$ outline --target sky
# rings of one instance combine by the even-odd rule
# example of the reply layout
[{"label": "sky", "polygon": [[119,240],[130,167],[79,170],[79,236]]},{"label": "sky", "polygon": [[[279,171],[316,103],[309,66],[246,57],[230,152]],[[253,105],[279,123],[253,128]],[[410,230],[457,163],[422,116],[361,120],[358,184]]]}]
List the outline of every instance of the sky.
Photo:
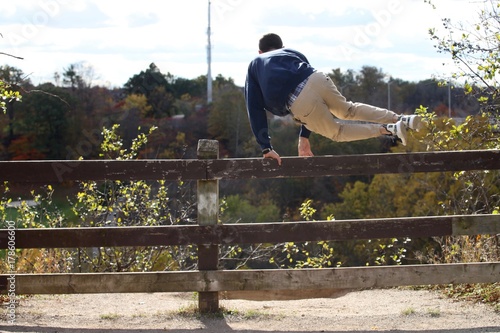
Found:
[{"label": "sky", "polygon": [[[363,66],[377,67],[389,77],[415,82],[435,77],[442,78],[450,75],[453,68],[448,56],[437,52],[427,30],[442,27],[441,18],[449,18],[458,22],[469,20],[481,7],[478,0],[433,0],[435,9],[422,0],[210,0],[211,15],[212,77],[219,75],[233,79],[237,85],[243,86],[249,62],[257,55],[259,38],[265,33],[274,32],[281,36],[285,46],[296,49],[304,53],[313,67],[320,71],[329,72],[334,69],[359,71]],[[208,0],[18,0],[14,1],[0,0],[0,52],[24,58],[20,59],[0,54],[0,65],[8,65],[21,69],[35,85],[46,82],[54,82],[54,73],[61,73],[72,64],[78,64],[86,72],[86,79],[96,86],[121,87],[133,76],[149,68],[150,63],[155,63],[162,73],[190,79],[207,74],[207,56]]]}]

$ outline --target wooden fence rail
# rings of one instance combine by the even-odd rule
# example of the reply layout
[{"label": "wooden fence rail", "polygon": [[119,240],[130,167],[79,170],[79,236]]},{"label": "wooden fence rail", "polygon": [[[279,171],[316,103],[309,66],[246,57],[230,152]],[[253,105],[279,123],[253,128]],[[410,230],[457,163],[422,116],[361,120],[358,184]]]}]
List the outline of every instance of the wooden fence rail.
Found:
[{"label": "wooden fence rail", "polygon": [[[500,234],[500,215],[459,215],[455,216],[442,216],[424,217],[329,221],[232,224],[224,224],[197,226],[116,227],[94,228],[19,229],[16,230],[16,248],[68,248],[89,247],[158,246],[199,244],[211,245],[216,244],[226,245],[315,241],[340,241],[356,239],[368,239],[402,237],[425,238],[423,237],[492,234]],[[7,248],[8,234],[3,230],[0,230],[0,249]]]},{"label": "wooden fence rail", "polygon": [[[29,294],[198,291],[200,312],[219,311],[219,293],[229,296],[250,298],[259,291],[274,299],[328,296],[344,290],[412,285],[463,283],[491,283],[500,281],[500,262],[341,268],[326,269],[218,271],[218,245],[361,239],[474,235],[483,234],[494,235],[500,233],[500,215],[471,215],[331,221],[239,224],[227,225],[218,224],[218,180],[229,179],[308,177],[392,173],[443,172],[500,169],[500,150],[475,151],[329,156],[309,158],[284,158],[281,167],[274,160],[259,159],[218,159],[218,145],[216,141],[200,140],[198,147],[198,159],[188,160],[82,161],[18,161],[0,162],[0,180],[18,183],[51,184],[56,182],[102,180],[198,180],[198,225],[177,226],[37,229],[15,229],[15,248],[67,248],[137,246],[198,245],[199,271],[177,272],[43,274],[14,274],[18,294]],[[12,231],[4,228],[0,233],[0,249],[7,249]],[[0,279],[0,292],[6,293],[13,274],[1,274]]]},{"label": "wooden fence rail", "polygon": [[311,291],[308,295],[323,296],[329,291],[392,287],[398,286],[467,283],[491,283],[499,281],[500,271],[500,263],[484,263],[421,265],[387,266],[314,269],[227,270],[162,272],[118,273],[40,274],[16,274],[17,293],[22,294],[64,294],[87,293],[123,293],[146,292],[226,292],[285,291],[294,291],[307,290]]},{"label": "wooden fence rail", "polygon": [[380,154],[358,155],[320,156],[312,158],[284,157],[280,167],[274,160],[258,158],[239,159],[147,160],[123,160],[41,161],[14,161],[0,162],[0,181],[9,181],[19,183],[35,183],[51,184],[65,181],[140,180],[207,180],[308,177],[382,174],[395,173],[438,172],[450,171],[500,170],[500,150],[466,151]]}]

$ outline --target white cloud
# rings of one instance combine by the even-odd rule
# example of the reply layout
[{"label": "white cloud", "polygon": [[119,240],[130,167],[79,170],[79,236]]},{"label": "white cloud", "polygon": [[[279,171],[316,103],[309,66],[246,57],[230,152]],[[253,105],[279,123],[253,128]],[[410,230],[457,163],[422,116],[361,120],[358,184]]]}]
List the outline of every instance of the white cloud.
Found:
[{"label": "white cloud", "polygon": [[[238,85],[243,85],[248,63],[257,53],[258,40],[262,34],[272,31],[280,34],[286,46],[296,48],[303,52],[315,67],[322,70],[338,68],[359,70],[363,65],[375,66],[407,81],[428,78],[442,67],[443,57],[435,52],[427,32],[429,28],[440,26],[440,18],[447,17],[463,20],[477,9],[479,4],[466,0],[440,0],[435,11],[421,0],[358,0],[344,1],[316,0],[307,2],[296,0],[212,0],[212,73],[232,77]],[[102,80],[120,86],[129,78],[147,68],[154,61],[162,71],[186,78],[192,78],[206,74],[208,7],[208,0],[173,1],[144,0],[139,3],[129,0],[24,0],[7,5],[0,5],[0,51],[24,57],[22,61],[7,59],[3,60],[27,73],[32,73],[34,83],[51,80],[54,71],[61,71],[70,64],[84,61],[93,65]]]}]

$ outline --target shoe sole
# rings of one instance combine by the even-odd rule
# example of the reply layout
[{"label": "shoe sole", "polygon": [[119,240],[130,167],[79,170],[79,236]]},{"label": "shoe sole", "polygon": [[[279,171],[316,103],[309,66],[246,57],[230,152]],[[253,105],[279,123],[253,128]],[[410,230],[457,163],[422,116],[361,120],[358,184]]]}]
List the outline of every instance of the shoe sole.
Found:
[{"label": "shoe sole", "polygon": [[418,131],[422,128],[422,121],[421,117],[417,116],[416,117],[412,117],[413,119],[411,121],[410,128],[415,130]]},{"label": "shoe sole", "polygon": [[407,126],[409,128],[413,130],[419,131],[422,127],[422,120],[420,116],[412,116],[414,117],[409,117],[409,120],[407,120],[408,118],[403,117],[403,121]]}]

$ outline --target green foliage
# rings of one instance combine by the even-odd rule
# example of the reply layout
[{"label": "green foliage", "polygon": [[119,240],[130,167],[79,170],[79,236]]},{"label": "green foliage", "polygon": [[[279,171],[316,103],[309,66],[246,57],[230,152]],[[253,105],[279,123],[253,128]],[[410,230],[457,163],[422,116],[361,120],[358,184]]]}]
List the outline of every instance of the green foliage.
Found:
[{"label": "green foliage", "polygon": [[11,106],[13,102],[20,101],[22,97],[19,91],[19,85],[21,85],[22,81],[26,81],[22,72],[22,71],[13,67],[7,65],[5,66],[0,66],[0,108],[4,114],[7,113],[7,109],[10,104]]},{"label": "green foliage", "polygon": [[54,188],[50,185],[41,186],[38,191],[30,190],[31,199],[26,199],[16,198],[14,201],[10,193],[11,190],[8,182],[4,182],[0,188],[2,191],[0,199],[0,220],[3,224],[6,221],[14,221],[17,228],[34,228],[59,227],[64,226],[66,217],[65,218],[64,213],[54,206]]},{"label": "green foliage", "polygon": [[[168,184],[164,181],[149,183],[142,181],[110,181],[98,182],[80,182],[80,190],[71,201],[72,207],[71,213],[61,211],[53,201],[54,188],[50,185],[43,187],[41,193],[31,192],[32,200],[19,200],[17,207],[12,207],[13,201],[9,194],[10,190],[8,183],[3,184],[3,193],[0,197],[0,221],[14,221],[17,228],[67,227],[75,217],[81,221],[80,226],[93,227],[147,226],[181,224],[191,223],[193,208],[191,191],[185,183]],[[189,269],[196,265],[197,260],[194,246],[150,247],[107,247],[78,249],[73,251],[65,250],[27,249],[19,252],[16,268],[16,272],[66,272],[77,270],[81,272],[94,271],[141,271]],[[127,160],[136,158],[148,140],[148,136],[154,131],[154,127],[146,134],[140,134],[133,140],[129,149],[125,149],[121,138],[117,133],[119,126],[115,125],[110,129],[103,128],[103,138],[101,146],[101,157],[108,159]],[[3,255],[0,261],[0,270],[8,269]]]},{"label": "green foliage", "polygon": [[422,116],[427,124],[425,130],[415,134],[416,139],[424,144],[426,150],[435,151],[469,150],[482,149],[498,149],[500,146],[500,139],[498,136],[498,127],[494,117],[487,113],[483,113],[473,116],[467,116],[462,123],[458,124],[454,119],[445,117],[436,117],[435,112],[429,112],[427,108],[421,106],[416,112]]},{"label": "green foliage", "polygon": [[[500,203],[498,192],[500,187],[499,172],[495,170],[481,170],[479,171],[467,171],[448,173],[442,181],[436,182],[434,192],[444,194],[436,197],[437,202],[445,214],[489,214],[495,211]],[[428,150],[436,151],[447,150],[469,150],[500,149],[500,143],[497,125],[492,125],[490,117],[486,114],[481,114],[477,116],[469,116],[460,124],[455,124],[451,119],[441,118],[435,118],[432,113],[427,113],[424,107],[418,111],[426,118],[428,130],[420,133],[420,140],[426,144]]]},{"label": "green foliage", "polygon": [[[83,222],[85,226],[93,227],[120,226],[152,226],[188,223],[192,210],[189,206],[183,206],[177,201],[183,199],[189,200],[183,192],[184,183],[180,182],[175,186],[177,196],[176,200],[171,199],[168,194],[170,190],[165,181],[159,181],[154,184],[150,184],[144,181],[107,181],[103,183],[92,182],[81,182],[77,200],[74,205],[74,212]],[[116,247],[110,248],[104,247],[87,250],[82,248],[78,253],[78,262],[81,267],[96,271],[146,271],[162,269],[180,269],[195,264],[195,254],[191,245],[185,248],[179,247],[146,247],[142,248]],[[117,133],[119,126],[115,125],[110,129],[103,128],[103,140],[101,146],[101,157],[105,159],[128,160],[136,158],[143,146],[147,143],[148,135],[154,131],[155,127],[150,128],[149,134],[140,133],[132,142],[130,149],[124,149],[122,139]]]},{"label": "green foliage", "polygon": [[274,222],[279,221],[280,215],[280,210],[273,202],[263,202],[257,206],[252,205],[248,200],[244,199],[239,195],[231,195],[223,198],[221,205],[221,219],[223,224],[232,223],[245,223]]},{"label": "green foliage", "polygon": [[459,284],[443,286],[443,290],[445,294],[449,296],[454,298],[459,299],[481,303],[491,304],[494,308],[497,313],[500,312],[500,283],[495,283],[491,284]]},{"label": "green foliage", "polygon": [[[272,201],[262,200],[258,205],[254,205],[248,200],[239,195],[230,195],[225,197],[221,200],[220,211],[220,222],[224,224],[233,223],[250,223],[273,222],[279,221],[280,213],[279,209]],[[276,245],[254,244],[242,246],[238,245],[230,246],[221,246],[221,256],[220,261],[223,267],[227,269],[236,269],[252,267],[258,267],[262,268],[262,265],[271,254]]]},{"label": "green foliage", "polygon": [[443,19],[444,32],[434,28],[429,31],[431,37],[436,43],[439,52],[449,54],[451,58],[461,70],[452,76],[465,80],[465,88],[467,92],[474,95],[483,106],[483,111],[496,113],[500,104],[499,76],[500,72],[500,59],[499,55],[500,49],[500,2],[496,0],[485,0],[477,18],[468,22],[453,22],[447,18]]},{"label": "green foliage", "polygon": [[158,86],[153,89],[149,94],[148,99],[148,103],[150,107],[148,112],[143,113],[142,115],[147,118],[149,117],[152,118],[159,119],[163,117],[169,117],[177,114],[175,102],[176,100],[174,96],[171,92],[168,92],[164,86]]},{"label": "green foliage", "polygon": [[[23,113],[23,119],[17,123],[17,131],[25,133],[30,132],[34,134],[29,143],[30,148],[42,154],[49,159],[64,159],[66,156],[66,147],[69,142],[65,141],[69,134],[69,124],[70,118],[67,114],[71,111],[68,103],[71,99],[67,92],[50,84],[41,87],[44,93],[33,93],[26,95],[21,109],[17,110]],[[16,152],[11,152],[14,159],[29,159],[24,157]]]},{"label": "green foliage", "polygon": [[0,79],[0,109],[4,112],[2,113],[6,113],[7,107],[7,103],[14,101],[20,101],[21,99],[21,95],[18,91],[14,91],[10,88],[12,86]]},{"label": "green foliage", "polygon": [[[50,185],[44,186],[38,191],[31,190],[31,200],[21,199],[13,200],[10,194],[10,188],[8,183],[4,182],[0,189],[0,228],[7,228],[7,221],[14,224],[15,228],[34,228],[57,227],[64,226],[66,218],[64,214],[53,203],[53,199],[54,189]],[[68,272],[72,269],[73,263],[73,252],[68,249],[18,249],[16,252],[16,260],[15,267],[17,273],[45,273]],[[4,249],[0,253],[0,272],[5,273],[10,271]]]},{"label": "green foliage", "polygon": [[[340,242],[330,241],[308,242],[301,243],[289,242],[285,243],[282,247],[282,253],[278,254],[271,258],[270,262],[285,268],[320,268],[346,266],[381,265],[397,265],[402,264],[406,256],[407,248],[410,238],[401,239],[393,238],[385,240],[384,239],[368,240],[356,240]],[[312,205],[312,200],[307,200],[301,205],[300,214],[304,220],[314,222],[313,217],[316,213],[316,209]],[[328,219],[336,223],[331,214]]]},{"label": "green foliage", "polygon": [[206,78],[198,78],[194,80],[189,80],[176,77],[170,73],[165,74],[152,62],[147,69],[133,76],[125,83],[124,88],[128,95],[137,95],[146,97],[148,107],[141,109],[141,116],[159,119],[165,117],[171,117],[178,114],[186,114],[191,113],[192,105],[186,102],[190,99],[201,99],[204,95],[203,87],[206,86]]},{"label": "green foliage", "polygon": [[339,196],[343,200],[337,204],[327,204],[323,209],[323,215],[329,215],[334,214],[339,219],[357,219],[364,218],[370,210],[368,203],[371,202],[371,198],[369,197],[368,190],[369,185],[361,181],[357,181],[353,184],[349,182]]},{"label": "green foliage", "polygon": [[[479,171],[431,173],[412,173],[409,168],[409,173],[375,175],[369,183],[359,181],[347,185],[340,194],[341,202],[325,205],[321,213],[322,217],[334,214],[337,219],[355,219],[439,215],[472,214],[487,214],[497,211],[500,204],[499,190],[500,186],[499,171]],[[361,253],[379,253],[370,264],[375,264],[391,262],[398,263],[403,259],[427,262],[459,262],[492,261],[499,260],[498,241],[495,236],[479,236],[436,238],[429,240],[414,240],[412,245],[407,239],[373,240],[368,243],[350,242],[352,253],[348,256],[352,261]],[[424,106],[416,111],[425,119],[426,127],[419,132],[413,132],[408,146],[415,150],[445,151],[456,150],[499,149],[499,140],[496,126],[491,124],[490,118],[484,114],[468,117],[459,125],[452,119],[437,116],[432,112],[428,112]],[[409,259],[405,250],[411,250]]]},{"label": "green foliage", "polygon": [[[148,135],[152,134],[158,127],[152,126],[149,130],[149,134],[140,133],[137,137],[132,140],[132,144],[128,151],[122,148],[123,146],[123,142],[118,132],[119,126],[118,124],[114,124],[111,129],[103,128],[103,140],[101,144],[101,149],[102,153],[98,155],[104,159],[128,160],[137,158],[141,149],[147,144],[148,140]],[[139,130],[141,129],[139,126]]]},{"label": "green foliage", "polygon": [[[336,261],[337,255],[331,243],[324,241],[317,242],[305,242],[301,243],[289,242],[283,244],[281,252],[270,259],[270,263],[277,265],[283,268],[316,268],[337,267],[341,265],[341,262]],[[299,211],[302,218],[306,221],[310,221],[313,223],[313,217],[317,210],[311,205],[313,204],[312,200],[306,200],[301,205]]]},{"label": "green foliage", "polygon": [[[70,102],[69,109],[51,96],[33,96],[32,102],[23,104],[12,123],[16,130],[9,147],[10,156],[38,156],[28,148],[37,148],[43,153],[51,152],[60,153],[82,141],[81,132],[92,146],[98,146],[97,137],[102,126],[117,122],[128,127],[124,133],[134,138],[137,125],[149,128],[148,123],[160,126],[158,139],[164,150],[153,144],[148,134],[139,134],[134,141],[118,136],[118,126],[103,130],[104,141],[100,145],[100,158],[125,160],[136,158],[147,149],[152,157],[177,158],[186,156],[186,147],[195,146],[196,139],[208,135],[221,141],[223,156],[254,156],[259,152],[250,131],[240,88],[219,75],[214,82],[215,100],[207,111],[200,101],[204,94],[206,76],[189,81],[162,72],[152,63],[147,70],[133,76],[125,86],[126,98],[119,92],[97,87],[91,87],[80,67],[71,65],[63,74],[64,88],[52,91]],[[299,216],[311,224],[318,215],[327,220],[338,219],[417,216],[498,212],[498,172],[472,172],[378,175],[371,178],[349,178],[350,183],[342,190],[346,180],[339,177],[253,181],[225,190],[229,193],[223,201],[221,220],[225,223],[277,221],[287,213],[290,220]],[[415,248],[422,252],[419,261],[455,262],[461,260],[485,260],[498,258],[498,245],[492,236],[429,240],[424,243],[417,240],[397,239],[343,242],[327,242],[289,243],[278,245],[261,244],[223,248],[224,267],[249,267],[267,264],[270,257],[273,267],[326,267],[385,264],[398,264],[417,258],[405,251]],[[103,227],[110,226],[178,224],[189,223],[192,213],[188,184],[180,183],[168,186],[164,182],[152,183],[140,181],[108,182],[82,182],[77,197],[72,200],[74,211],[83,222],[82,226]],[[476,56],[475,64],[455,76],[468,78],[463,91],[476,97],[493,114],[497,104],[498,40],[488,38],[498,36],[496,6],[492,15],[486,14],[471,33],[453,34],[441,40],[441,50],[452,54],[454,60],[463,64],[469,54]],[[394,151],[498,149],[498,130],[486,114],[468,118],[459,124],[448,118],[441,118],[437,107],[429,105],[430,113],[422,106],[418,111],[427,119],[427,128],[419,133],[414,133],[407,148],[393,147]],[[193,267],[196,258],[192,248],[116,248],[81,250],[72,257],[83,270],[110,271],[171,269]],[[330,75],[344,95],[351,100],[385,106],[388,88],[385,74],[375,67],[363,67],[359,72],[334,70]],[[406,113],[414,111],[416,103],[443,103],[447,91],[432,80],[414,84],[392,78],[390,87],[393,108]],[[22,205],[14,214],[12,208],[6,208],[9,199],[0,200],[0,216],[16,220],[19,226],[39,227],[65,225],[67,216],[49,208],[46,192],[41,197],[33,192],[37,206]],[[383,152],[387,148],[377,139],[353,143],[336,143],[313,134],[311,140],[316,155]],[[274,144],[283,156],[296,155],[298,126],[286,118],[270,121],[270,129]],[[69,269],[64,253],[50,262],[51,253],[41,251],[22,254],[33,263],[45,255],[47,271],[64,271]],[[5,80],[0,82],[1,108],[17,99]],[[183,121],[183,129],[168,118],[180,113],[194,116]],[[93,151],[79,154],[85,158],[97,157]],[[34,142],[36,147],[28,146],[24,155],[19,148]],[[33,136],[32,128],[45,135]],[[193,112],[195,104],[200,104],[200,112]],[[63,119],[76,115],[72,123]],[[451,22],[445,22],[447,30],[452,28]],[[484,41],[492,46],[488,53]],[[464,108],[472,115],[476,110]],[[485,39],[473,41],[478,36]]]}]

